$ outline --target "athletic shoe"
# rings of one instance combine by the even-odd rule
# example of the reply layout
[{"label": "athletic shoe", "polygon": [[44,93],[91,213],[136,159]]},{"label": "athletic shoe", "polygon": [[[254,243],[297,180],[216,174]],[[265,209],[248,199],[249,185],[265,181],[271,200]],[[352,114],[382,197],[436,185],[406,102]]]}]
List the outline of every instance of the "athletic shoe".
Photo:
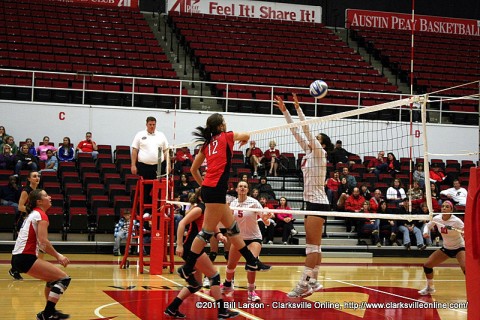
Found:
[{"label": "athletic shoe", "polygon": [[246,262],[245,269],[245,270],[250,271],[256,271],[263,272],[270,271],[272,268],[272,266],[263,264],[260,260],[257,259],[255,265],[250,265],[247,263]]},{"label": "athletic shoe", "polygon": [[210,288],[210,281],[208,277],[204,277],[203,282],[203,287],[208,288]]},{"label": "athletic shoe", "polygon": [[58,319],[69,319],[70,317],[70,315],[69,314],[65,314],[58,310],[55,310],[55,311],[54,315],[57,316]]},{"label": "athletic shoe", "polygon": [[411,244],[410,243],[406,243],[405,245],[404,243],[404,247],[407,249],[405,250],[411,250]]},{"label": "athletic shoe", "polygon": [[293,236],[297,235],[298,231],[297,233],[297,230],[293,229],[291,231],[291,235]]},{"label": "athletic shoe", "polygon": [[257,302],[261,301],[261,298],[257,295],[255,291],[248,291],[248,301],[253,302]]},{"label": "athletic shoe", "polygon": [[436,292],[435,288],[432,288],[428,286],[427,286],[423,289],[418,291],[419,294],[423,296],[435,293]]},{"label": "athletic shoe", "polygon": [[376,245],[378,247],[382,247],[382,246],[381,242],[377,242]]},{"label": "athletic shoe", "polygon": [[417,249],[422,250],[424,250],[428,247],[424,244],[421,245],[417,247],[419,248]]},{"label": "athletic shoe", "polygon": [[226,285],[226,282],[224,282],[221,288],[221,292],[224,294],[228,294],[233,292],[234,290],[234,286],[233,281],[229,284],[231,285]]},{"label": "athletic shoe", "polygon": [[23,280],[23,278],[18,271],[12,268],[9,271],[9,275],[13,277],[16,280]]},{"label": "athletic shoe", "polygon": [[314,292],[318,291],[322,289],[323,289],[323,285],[322,285],[317,281],[313,281],[315,282],[309,282],[308,284],[311,288],[313,291]]},{"label": "athletic shoe", "polygon": [[39,320],[57,320],[62,319],[57,316],[57,314],[54,314],[48,317],[45,316],[43,312],[44,311],[40,312],[36,315],[36,319]]},{"label": "athletic shoe", "polygon": [[298,284],[297,284],[295,288],[290,292],[286,295],[290,298],[296,298],[305,297],[311,295],[313,292],[313,288],[308,285],[302,286],[304,285]]},{"label": "athletic shoe", "polygon": [[195,278],[194,276],[195,270],[194,271],[190,273],[186,273],[184,269],[184,266],[182,266],[177,269],[177,272],[181,278],[183,278],[187,283],[193,287],[200,287],[201,285]]},{"label": "athletic shoe", "polygon": [[219,311],[218,316],[218,318],[219,320],[223,319],[227,319],[237,317],[239,314],[239,312],[228,310],[230,309],[226,309],[225,311],[221,313]]},{"label": "athletic shoe", "polygon": [[179,311],[178,309],[174,311],[173,311],[168,308],[164,311],[164,313],[165,315],[172,318],[181,319],[186,318],[186,315],[180,312]]},{"label": "athletic shoe", "polygon": [[268,244],[271,245],[273,244],[273,241],[268,241]]}]

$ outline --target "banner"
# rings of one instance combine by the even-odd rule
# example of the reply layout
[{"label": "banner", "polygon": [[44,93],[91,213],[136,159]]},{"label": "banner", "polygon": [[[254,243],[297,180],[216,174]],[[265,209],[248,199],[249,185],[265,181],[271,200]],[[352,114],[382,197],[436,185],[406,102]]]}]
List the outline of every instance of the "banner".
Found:
[{"label": "banner", "polygon": [[55,2],[74,3],[83,4],[87,4],[95,6],[121,7],[138,8],[139,2],[139,0],[55,0]]},{"label": "banner", "polygon": [[364,27],[384,29],[407,30],[411,30],[415,26],[415,31],[436,33],[443,34],[450,34],[472,36],[480,36],[480,20],[462,19],[443,17],[420,15],[415,15],[415,20],[413,25],[412,20],[412,16],[408,14],[352,9],[346,9],[346,28],[359,27]]},{"label": "banner", "polygon": [[306,22],[321,23],[322,17],[322,8],[319,6],[313,6],[265,2],[257,1],[248,1],[220,0],[216,1],[210,0],[170,0],[167,4],[167,12],[174,11],[189,13],[199,13],[215,15],[231,16],[279,20]]}]

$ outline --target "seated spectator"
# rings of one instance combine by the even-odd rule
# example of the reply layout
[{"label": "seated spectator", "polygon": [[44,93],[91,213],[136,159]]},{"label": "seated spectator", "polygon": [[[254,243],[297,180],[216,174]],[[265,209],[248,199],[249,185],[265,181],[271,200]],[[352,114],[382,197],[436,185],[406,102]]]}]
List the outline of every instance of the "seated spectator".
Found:
[{"label": "seated spectator", "polygon": [[341,183],[339,176],[339,171],[335,170],[332,178],[327,179],[326,184],[327,189],[326,190],[327,196],[329,200],[330,206],[331,204],[331,209],[334,209],[338,200],[339,195],[338,190]]},{"label": "seated spectator", "polygon": [[268,174],[271,175],[277,176],[278,163],[280,160],[280,152],[276,147],[276,143],[273,139],[269,144],[270,148],[264,153],[264,157],[266,168],[267,171],[268,169]]},{"label": "seated spectator", "polygon": [[349,187],[347,179],[344,175],[340,180],[340,184],[338,188],[339,199],[338,200],[336,205],[338,210],[344,210],[345,208],[345,202],[348,197],[351,193],[353,189]]},{"label": "seated spectator", "polygon": [[277,198],[276,197],[271,185],[268,183],[267,182],[267,178],[266,176],[262,176],[260,179],[260,183],[255,186],[255,188],[259,190],[260,195],[267,194],[269,200],[273,199]]},{"label": "seated spectator", "polygon": [[253,170],[253,177],[257,178],[258,174],[258,168],[262,168],[262,161],[264,157],[264,155],[261,149],[256,147],[256,142],[253,140],[250,141],[250,146],[246,151],[246,161],[247,165],[250,165]]},{"label": "seated spectator", "polygon": [[9,136],[6,132],[6,130],[4,126],[0,126],[0,147],[2,147],[5,142],[6,139],[4,139],[8,136]]},{"label": "seated spectator", "polygon": [[[431,246],[432,244],[432,239],[435,239],[436,244],[438,247],[439,243],[441,234],[437,228],[433,228],[428,231],[429,237],[424,237],[424,241],[427,246]],[[418,214],[420,214],[429,215],[430,213],[426,202],[421,202],[420,207]],[[425,230],[424,228],[428,221],[422,221],[416,225],[418,226],[420,230]]]},{"label": "seated spectator", "polygon": [[[366,201],[364,197],[360,195],[360,188],[357,187],[353,188],[352,193],[345,201],[345,211],[354,212],[360,212],[362,209],[365,202]],[[351,233],[352,229],[352,218],[346,218],[346,231]]]},{"label": "seated spectator", "polygon": [[[284,213],[277,212],[275,220],[278,227],[283,229],[282,232],[282,242],[284,245],[288,244],[288,239],[292,236],[297,234],[296,229],[295,231],[293,224],[294,220],[292,214]],[[288,205],[287,200],[284,196],[279,199],[279,206],[275,209],[288,210],[292,210]]]},{"label": "seated spectator", "polygon": [[372,173],[383,164],[384,164],[384,157],[385,153],[384,151],[380,151],[375,159],[372,160],[367,164],[367,168],[368,172]]},{"label": "seated spectator", "polygon": [[34,142],[33,141],[31,138],[27,138],[25,141],[26,144],[29,148],[29,153],[36,157],[38,157]]},{"label": "seated spectator", "polygon": [[437,184],[432,182],[430,185],[431,185],[431,189],[432,207],[435,213],[436,212],[440,212],[441,210],[441,204],[442,202],[440,198],[440,193]]},{"label": "seated spectator", "polygon": [[357,186],[357,182],[355,177],[349,174],[349,168],[347,167],[343,167],[342,170],[342,176],[346,178],[348,183],[349,188],[352,189]]},{"label": "seated spectator", "polygon": [[179,194],[180,200],[180,201],[184,202],[188,202],[189,193],[194,192],[194,186],[190,183],[188,178],[186,174],[182,173],[180,176],[180,180],[178,181],[174,187],[175,191],[175,193]]},{"label": "seated spectator", "polygon": [[248,185],[249,183],[249,175],[247,174],[242,174],[240,177],[240,181],[243,181],[247,183]]},{"label": "seated spectator", "polygon": [[[392,186],[387,189],[386,197],[387,201],[387,203],[393,203],[397,205],[397,207],[399,207],[403,205],[404,200],[406,199],[406,195],[405,191],[402,186],[402,183],[400,179],[394,179],[392,183]],[[408,203],[408,201],[405,201],[406,202]]]},{"label": "seated spectator", "polygon": [[16,155],[12,154],[10,145],[4,143],[2,152],[0,155],[0,169],[13,170],[15,166],[15,156]]},{"label": "seated spectator", "polygon": [[[411,241],[410,234],[412,233],[416,240],[416,244],[419,250],[425,250],[427,246],[424,244],[423,237],[421,230],[416,226],[416,221],[402,220],[404,221],[398,221],[398,230],[402,233],[403,237],[403,244],[406,249],[410,250],[411,245]],[[408,201],[404,201],[402,206],[400,207],[399,214],[407,215],[411,214],[409,211],[409,205]]]},{"label": "seated spectator", "polygon": [[180,222],[184,217],[187,211],[193,206],[197,203],[201,201],[199,196],[198,195],[195,191],[193,191],[187,194],[186,200],[182,200],[180,196],[180,194],[174,194],[174,201],[190,202],[189,203],[191,204],[187,206],[184,205],[176,204],[173,205],[174,215],[174,236],[176,240],[176,238],[178,226]]},{"label": "seated spectator", "polygon": [[252,187],[250,196],[255,199],[258,200],[259,200],[259,198],[260,194],[258,189],[257,188],[253,188]]},{"label": "seated spectator", "polygon": [[16,154],[15,155],[19,152],[19,147],[15,144],[13,136],[7,136],[5,139],[5,144],[6,144],[10,145],[12,154]]},{"label": "seated spectator", "polygon": [[456,205],[466,206],[466,201],[468,193],[466,189],[462,187],[458,179],[453,180],[453,187],[442,191],[439,194],[445,196],[450,200]]},{"label": "seated spectator", "polygon": [[92,133],[87,131],[86,135],[86,139],[79,142],[77,146],[76,151],[78,153],[90,153],[92,156],[94,160],[96,160],[98,155],[98,150],[96,142],[92,140]]},{"label": "seated spectator", "polygon": [[370,201],[370,207],[373,213],[374,212],[378,212],[378,209],[381,202],[384,201],[382,197],[382,193],[380,189],[375,189],[374,194],[374,196],[370,198],[369,203]]},{"label": "seated spectator", "polygon": [[47,159],[47,150],[51,150],[55,153],[56,152],[56,148],[48,143],[50,143],[50,140],[48,136],[45,136],[43,139],[43,144],[38,147],[37,150],[38,157],[40,161],[46,161]]},{"label": "seated spectator", "polygon": [[349,165],[351,165],[355,163],[353,162],[349,163],[348,158],[350,156],[356,156],[356,154],[351,153],[342,147],[342,141],[337,139],[334,150],[329,154],[329,159],[331,163],[335,166],[338,163],[343,163]]},{"label": "seated spectator", "polygon": [[190,152],[190,149],[187,147],[183,147],[176,150],[175,161],[174,167],[175,173],[179,174],[182,173],[182,167],[184,166],[189,167],[192,165],[193,161],[193,157]]},{"label": "seated spectator", "polygon": [[448,185],[447,177],[443,171],[440,165],[436,163],[433,163],[431,167],[429,172],[430,178],[430,182],[434,182],[438,187],[444,180]]},{"label": "seated spectator", "polygon": [[419,183],[420,188],[424,188],[425,186],[425,179],[424,164],[420,162],[416,164],[416,169],[413,174],[413,179],[418,181]]},{"label": "seated spectator", "polygon": [[[275,216],[276,215],[273,212],[269,213],[269,218],[265,220],[261,218],[257,220],[258,222],[259,228],[262,234],[263,242],[263,243],[267,244],[273,244],[274,233],[274,229],[276,225],[275,220],[274,222]],[[268,196],[264,194],[259,196],[259,202],[262,206],[264,208],[273,209],[272,206],[268,204]]]},{"label": "seated spectator", "polygon": [[28,147],[26,144],[21,147],[21,149],[17,154],[15,160],[16,161],[15,168],[15,174],[19,174],[21,170],[39,171],[38,170],[39,166],[37,160],[37,158],[31,155],[28,151]]},{"label": "seated spectator", "polygon": [[418,209],[421,203],[423,202],[424,194],[419,182],[415,180],[414,179],[412,188],[409,189],[407,193],[410,200],[411,200],[412,204],[412,209],[414,210]]},{"label": "seated spectator", "polygon": [[[397,240],[396,242],[398,229],[396,220],[379,219],[380,221],[380,242],[386,244],[393,246],[398,246]],[[379,203],[377,213],[382,214],[391,214],[387,207],[387,203],[382,199]]]},{"label": "seated spectator", "polygon": [[69,137],[64,137],[63,140],[62,144],[58,150],[57,155],[59,161],[62,162],[70,162],[75,161],[75,152],[71,144],[71,141]]},{"label": "seated spectator", "polygon": [[367,185],[363,184],[362,184],[360,188],[360,193],[365,199],[365,200],[369,201],[371,198],[372,197],[371,194],[370,190],[369,190]]},{"label": "seated spectator", "polygon": [[393,153],[389,152],[387,155],[387,161],[378,166],[374,171],[378,179],[380,174],[385,173],[389,173],[393,175],[393,176],[398,172],[400,172],[400,162],[398,161]]},{"label": "seated spectator", "polygon": [[58,160],[56,156],[54,154],[52,150],[48,150],[47,153],[47,159],[45,163],[45,169],[42,169],[41,172],[50,171],[56,172],[58,168]]},{"label": "seated spectator", "polygon": [[[122,215],[122,216],[119,221],[115,226],[114,233],[114,245],[113,252],[114,256],[120,256],[121,254],[120,249],[121,241],[126,239],[128,235],[129,227],[130,223],[131,215],[129,210],[125,210]],[[139,225],[137,221],[134,221],[134,226],[138,228]]]},{"label": "seated spectator", "polygon": [[[379,219],[360,218],[356,220],[356,227],[358,239],[358,244],[362,244],[361,238],[362,234],[371,233],[371,237],[372,243],[377,245],[377,247],[381,247],[381,244],[379,240],[379,225],[380,223]],[[365,213],[371,213],[370,202],[365,200],[362,205],[360,212]]]},{"label": "seated spectator", "polygon": [[0,204],[3,206],[13,206],[15,209],[15,213],[17,216],[18,212],[18,203],[20,198],[21,192],[21,188],[17,183],[17,178],[13,175],[9,177],[8,183],[7,185],[0,188]]}]

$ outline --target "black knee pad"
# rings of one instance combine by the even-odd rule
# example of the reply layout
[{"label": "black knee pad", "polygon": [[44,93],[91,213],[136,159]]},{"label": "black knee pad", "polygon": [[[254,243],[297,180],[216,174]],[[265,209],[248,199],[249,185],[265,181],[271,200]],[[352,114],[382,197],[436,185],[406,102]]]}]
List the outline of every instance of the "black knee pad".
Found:
[{"label": "black knee pad", "polygon": [[64,289],[65,290],[67,289],[71,281],[71,277],[68,276],[65,278],[54,281],[48,282],[46,283],[46,287],[51,288],[53,288],[56,284],[61,285]]},{"label": "black knee pad", "polygon": [[212,277],[208,279],[210,279],[210,282],[211,286],[219,286],[221,283],[220,276],[218,272]]},{"label": "black knee pad", "polygon": [[224,251],[223,255],[226,260],[228,261],[229,255],[229,251]]},{"label": "black knee pad", "polygon": [[193,294],[200,290],[202,288],[201,286],[195,287],[189,285],[188,287],[187,285],[187,288],[191,294]]},{"label": "black knee pad", "polygon": [[213,232],[209,232],[203,229],[197,234],[197,236],[196,237],[202,240],[206,243],[209,243],[210,238],[213,236]]},{"label": "black knee pad", "polygon": [[238,226],[237,221],[234,221],[234,222],[231,227],[227,229],[227,235],[230,236],[234,236],[240,233],[240,230]]},{"label": "black knee pad", "polygon": [[214,262],[217,256],[217,252],[209,252],[209,259],[213,262]]},{"label": "black knee pad", "polygon": [[429,274],[433,273],[433,268],[430,268],[423,266],[424,272],[425,274]]}]

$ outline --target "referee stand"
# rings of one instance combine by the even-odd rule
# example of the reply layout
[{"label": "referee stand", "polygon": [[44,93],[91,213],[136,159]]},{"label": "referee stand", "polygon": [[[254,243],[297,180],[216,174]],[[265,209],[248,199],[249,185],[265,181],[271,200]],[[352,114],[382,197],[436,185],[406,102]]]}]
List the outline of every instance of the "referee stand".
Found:
[{"label": "referee stand", "polygon": [[[166,203],[167,197],[170,193],[167,188],[168,185],[173,187],[172,181],[167,181],[166,177],[154,180],[145,180],[141,177],[137,182],[134,199],[131,212],[131,216],[126,244],[125,252],[120,265],[121,269],[128,268],[130,264],[129,257],[131,249],[138,249],[138,261],[139,273],[143,274],[145,265],[150,267],[150,274],[154,275],[158,275],[162,274],[164,268],[170,268],[170,273],[173,273],[174,267],[174,214],[173,205]],[[144,238],[145,233],[144,223],[151,223],[151,239],[150,244],[144,244]],[[144,193],[146,185],[152,185],[152,203],[144,203]],[[150,247],[150,259],[146,258],[146,254],[145,247]],[[144,215],[145,210],[151,211],[152,215]],[[135,220],[139,222],[138,230],[136,231]]]}]

